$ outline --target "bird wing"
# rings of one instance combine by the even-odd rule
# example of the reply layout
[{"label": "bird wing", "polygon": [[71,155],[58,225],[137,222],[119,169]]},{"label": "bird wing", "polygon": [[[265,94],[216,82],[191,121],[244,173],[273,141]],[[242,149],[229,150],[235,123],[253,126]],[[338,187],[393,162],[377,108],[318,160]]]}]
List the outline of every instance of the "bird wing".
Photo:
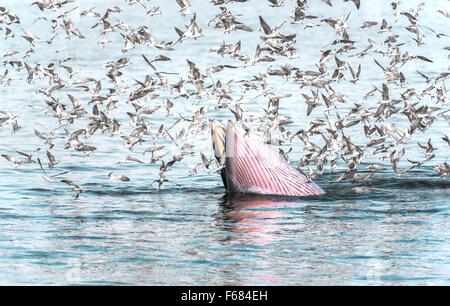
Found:
[{"label": "bird wing", "polygon": [[272,31],[270,27],[260,15],[259,17],[260,23],[264,33],[266,34],[264,35],[268,35],[272,34]]}]

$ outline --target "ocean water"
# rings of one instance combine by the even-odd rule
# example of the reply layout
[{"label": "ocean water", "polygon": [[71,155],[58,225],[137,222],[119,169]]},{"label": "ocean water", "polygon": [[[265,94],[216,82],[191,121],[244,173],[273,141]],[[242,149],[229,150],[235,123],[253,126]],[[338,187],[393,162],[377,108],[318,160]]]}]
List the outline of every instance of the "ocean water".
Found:
[{"label": "ocean water", "polygon": [[[186,142],[196,147],[167,173],[168,182],[159,189],[153,181],[159,178],[160,162],[151,163],[151,154],[143,151],[152,144],[152,135],[145,136],[145,142],[130,150],[123,138],[98,131],[82,141],[97,148],[92,154],[64,149],[67,139],[65,128],[72,132],[86,128],[92,115],[91,91],[73,85],[53,92],[55,97],[70,108],[69,94],[74,95],[89,113],[70,124],[55,119],[47,103],[51,98],[37,91],[53,86],[44,77],[28,84],[26,68],[17,69],[4,61],[17,60],[44,67],[54,63],[61,78],[67,80],[68,74],[57,62],[65,57],[75,73],[73,80],[91,77],[102,81],[101,95],[115,86],[106,75],[108,62],[127,57],[131,64],[121,70],[116,107],[107,114],[120,122],[122,135],[129,135],[133,129],[127,112],[134,112],[134,107],[126,101],[136,87],[136,80],[143,82],[147,74],[156,77],[141,55],[151,58],[164,53],[171,61],[154,63],[158,70],[177,74],[166,75],[171,84],[188,78],[187,58],[203,71],[208,67],[222,64],[237,66],[209,76],[204,87],[218,81],[231,86],[234,100],[241,96],[255,103],[244,106],[246,114],[263,115],[269,99],[257,90],[242,91],[240,81],[287,64],[312,71],[329,42],[339,37],[332,28],[319,20],[328,17],[347,19],[349,36],[358,48],[342,55],[355,69],[361,62],[361,79],[355,84],[342,80],[332,87],[345,94],[347,103],[337,105],[336,112],[344,116],[358,103],[371,108],[381,99],[380,95],[364,100],[364,93],[387,82],[374,59],[387,66],[391,59],[371,52],[363,58],[346,56],[366,48],[369,38],[381,46],[387,34],[377,33],[384,17],[403,43],[402,52],[425,56],[433,61],[411,60],[402,67],[407,83],[419,93],[428,85],[416,70],[433,77],[449,71],[450,61],[445,47],[450,45],[448,36],[437,37],[429,28],[448,35],[450,19],[435,11],[442,8],[450,11],[449,1],[427,1],[419,13],[425,44],[417,47],[414,34],[404,29],[410,23],[402,14],[395,23],[394,11],[386,1],[366,1],[358,11],[352,2],[333,1],[333,8],[320,1],[309,1],[307,12],[319,18],[291,25],[295,1],[287,1],[283,7],[270,7],[268,0],[225,4],[238,20],[254,30],[224,33],[207,22],[221,10],[208,1],[191,0],[192,9],[205,36],[183,41],[168,52],[143,44],[123,53],[124,44],[119,30],[101,35],[97,17],[79,17],[82,11],[90,7],[103,15],[108,7],[119,6],[123,11],[108,18],[112,25],[119,21],[134,28],[145,24],[159,43],[178,40],[174,27],[184,30],[194,15],[182,16],[175,1],[150,1],[146,7],[117,0],[76,1],[54,11],[41,11],[30,1],[5,0],[0,5],[20,16],[20,24],[0,24],[0,54],[4,63],[0,68],[0,77],[7,69],[12,81],[0,83],[0,110],[14,114],[21,129],[14,133],[10,124],[0,125],[0,152],[18,158],[23,157],[14,150],[33,154],[34,161],[39,157],[48,175],[71,171],[49,182],[45,180],[38,163],[24,164],[16,168],[5,158],[0,158],[0,285],[392,285],[446,285],[450,284],[449,180],[438,176],[433,167],[449,160],[449,146],[440,138],[450,134],[449,124],[439,115],[428,130],[415,132],[410,140],[398,147],[406,152],[398,167],[410,167],[408,160],[424,160],[423,150],[416,143],[424,145],[430,138],[436,150],[434,159],[400,176],[391,169],[389,155],[368,156],[359,167],[365,173],[371,163],[385,166],[369,180],[357,183],[336,181],[347,170],[343,163],[331,172],[328,168],[313,180],[327,192],[322,196],[301,198],[247,195],[226,196],[219,174],[201,168],[196,173],[190,169],[201,162],[200,151],[212,159],[209,129],[190,136]],[[218,98],[186,99],[166,90],[148,104],[162,105],[159,110],[145,117],[153,134],[163,125],[174,137],[188,124],[177,119],[190,118],[199,108],[207,109],[203,119],[234,119],[233,114],[225,108],[217,108]],[[258,44],[262,46],[259,19],[260,14],[272,27],[286,20],[279,32],[296,35],[297,58],[275,56],[276,61],[242,68],[242,62],[208,51],[223,42],[232,43],[242,42],[242,53],[253,55]],[[308,128],[308,120],[323,119],[324,106],[318,106],[308,117],[302,93],[311,95],[311,88],[281,77],[267,77],[273,94],[293,94],[280,102],[280,116],[290,116],[293,122],[285,128],[293,132]],[[45,42],[53,37],[51,20],[74,7],[79,7],[66,15],[86,38],[67,38],[64,29],[57,30],[52,45]],[[164,146],[166,162],[181,151],[165,134],[155,144]],[[367,142],[360,125],[346,129],[348,137],[362,146]],[[282,144],[292,148],[288,158],[294,164],[304,152],[302,141]],[[22,27],[39,38],[30,57],[23,58],[30,45],[23,37]],[[425,95],[420,103],[446,110],[449,104]],[[55,137],[52,148],[35,135],[35,129]],[[130,176],[130,182],[111,182],[107,174],[111,172]],[[387,122],[407,129],[409,123],[405,116],[396,116]],[[72,180],[84,190],[79,196],[62,179]],[[48,168],[47,150],[51,151],[58,161],[53,169]],[[409,1],[399,6],[398,11],[408,11],[420,2]],[[368,29],[359,29],[365,20],[376,20],[380,24]],[[144,13],[159,4],[162,15],[151,16]],[[162,104],[167,98],[174,102],[169,117]],[[127,155],[141,159],[145,164],[121,161]],[[389,83],[391,97],[404,90]],[[16,37],[3,39],[7,27],[14,31]],[[370,193],[358,194],[354,187],[369,187]],[[111,40],[104,47],[98,43],[105,38]],[[12,57],[4,54],[9,51],[20,51]],[[309,22],[321,26],[304,27]],[[186,85],[188,92],[196,90]]]}]

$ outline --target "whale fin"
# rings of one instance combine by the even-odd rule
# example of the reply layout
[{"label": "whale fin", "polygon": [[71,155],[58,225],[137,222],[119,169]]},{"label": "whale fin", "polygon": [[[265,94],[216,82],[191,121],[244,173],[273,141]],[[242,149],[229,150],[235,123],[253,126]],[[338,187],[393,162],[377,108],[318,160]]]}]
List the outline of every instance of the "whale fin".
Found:
[{"label": "whale fin", "polygon": [[226,131],[226,157],[225,164],[228,189],[234,192],[240,192],[296,196],[319,195],[325,192],[313,182],[309,180],[296,169],[291,166],[273,147],[262,142],[257,136],[246,134],[243,129],[229,120]]}]

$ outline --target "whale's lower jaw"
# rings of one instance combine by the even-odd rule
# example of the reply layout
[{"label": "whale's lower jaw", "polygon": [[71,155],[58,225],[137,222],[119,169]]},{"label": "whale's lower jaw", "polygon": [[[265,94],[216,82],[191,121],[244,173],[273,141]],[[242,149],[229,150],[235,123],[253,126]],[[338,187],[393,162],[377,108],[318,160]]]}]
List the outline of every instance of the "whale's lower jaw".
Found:
[{"label": "whale's lower jaw", "polygon": [[[226,188],[228,194],[244,193],[247,194],[272,195],[301,197],[303,196],[320,195],[325,193],[321,188],[312,181],[308,182],[306,178],[293,167],[291,173],[287,172],[280,174],[275,178],[270,173],[273,169],[266,168],[266,169],[261,170],[269,172],[267,174],[257,177],[251,172],[243,174],[242,169],[236,171],[241,171],[240,175],[233,175],[231,166],[229,171],[226,174]],[[230,164],[236,163],[245,164],[244,159],[238,162],[232,159],[228,159]],[[249,177],[249,181],[245,182],[245,178],[241,178],[246,176]],[[253,165],[254,170],[257,166],[258,165]],[[242,182],[238,182],[240,178]]]},{"label": "whale's lower jaw", "polygon": [[[224,167],[221,174],[226,189],[228,194],[239,193],[291,196],[304,196],[325,194],[323,190],[313,182],[308,180],[304,175],[290,165],[272,146],[265,144],[256,136],[247,134],[237,125],[229,120],[226,131],[226,135],[223,140],[225,143],[224,149],[220,150],[221,156],[215,155],[220,161],[225,154]],[[221,139],[217,138],[214,133],[217,129],[218,123],[214,121],[212,130],[213,134],[213,146],[220,144]]]}]

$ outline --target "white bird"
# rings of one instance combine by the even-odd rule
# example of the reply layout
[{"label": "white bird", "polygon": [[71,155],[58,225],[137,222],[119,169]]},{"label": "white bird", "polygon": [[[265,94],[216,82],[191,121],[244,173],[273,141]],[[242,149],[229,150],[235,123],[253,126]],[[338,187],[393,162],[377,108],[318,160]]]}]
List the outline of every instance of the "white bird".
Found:
[{"label": "white bird", "polygon": [[108,174],[108,178],[109,176],[111,182],[113,183],[119,180],[125,182],[131,181],[129,180],[131,179],[127,176],[123,175],[114,175],[114,172],[111,172]]}]

